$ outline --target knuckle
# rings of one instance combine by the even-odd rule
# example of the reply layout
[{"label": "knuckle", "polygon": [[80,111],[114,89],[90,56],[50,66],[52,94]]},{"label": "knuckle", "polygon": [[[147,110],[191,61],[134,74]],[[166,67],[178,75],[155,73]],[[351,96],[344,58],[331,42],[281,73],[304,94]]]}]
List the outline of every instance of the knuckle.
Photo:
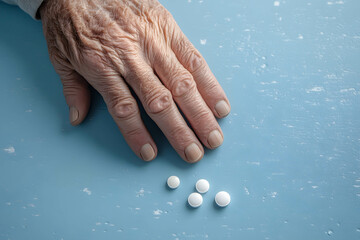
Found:
[{"label": "knuckle", "polygon": [[111,99],[108,105],[111,112],[113,116],[119,119],[127,119],[132,117],[139,112],[135,100],[130,97],[116,97]]},{"label": "knuckle", "polygon": [[151,96],[147,97],[146,104],[150,113],[155,114],[157,114],[166,110],[170,108],[172,103],[172,98],[171,94],[169,90],[162,88],[164,89],[160,89],[152,91]]},{"label": "knuckle", "polygon": [[188,51],[189,52],[185,54],[185,65],[186,65],[188,70],[192,73],[196,72],[203,67],[204,63],[204,61],[200,54],[197,50],[192,50]]},{"label": "knuckle", "polygon": [[196,84],[191,75],[189,74],[181,74],[183,75],[175,76],[173,80],[172,93],[174,97],[182,97],[186,95],[188,93],[195,90],[196,88]]},{"label": "knuckle", "polygon": [[190,73],[194,73],[200,69],[202,69],[205,64],[205,61],[199,52],[189,41],[178,34],[174,34],[172,45],[172,48],[177,50],[176,51],[180,55],[180,60],[182,63]]}]

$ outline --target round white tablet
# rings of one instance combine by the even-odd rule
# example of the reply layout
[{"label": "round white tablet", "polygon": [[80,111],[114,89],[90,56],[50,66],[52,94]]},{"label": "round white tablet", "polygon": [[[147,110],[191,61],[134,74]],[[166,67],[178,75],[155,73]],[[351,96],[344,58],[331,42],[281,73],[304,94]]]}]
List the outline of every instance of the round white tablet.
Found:
[{"label": "round white tablet", "polygon": [[191,207],[196,208],[200,206],[202,204],[203,200],[202,196],[198,193],[194,192],[195,193],[191,193],[188,198],[188,202]]},{"label": "round white tablet", "polygon": [[180,184],[180,179],[176,176],[170,176],[167,180],[167,184],[169,188],[174,189],[176,189]]},{"label": "round white tablet", "polygon": [[230,194],[224,191],[221,191],[216,194],[215,199],[216,204],[220,207],[225,207],[230,203],[231,199],[230,195],[228,195]]},{"label": "round white tablet", "polygon": [[206,193],[209,189],[210,185],[209,187],[209,183],[208,181],[204,179],[201,179],[197,181],[196,184],[196,190],[200,193]]}]

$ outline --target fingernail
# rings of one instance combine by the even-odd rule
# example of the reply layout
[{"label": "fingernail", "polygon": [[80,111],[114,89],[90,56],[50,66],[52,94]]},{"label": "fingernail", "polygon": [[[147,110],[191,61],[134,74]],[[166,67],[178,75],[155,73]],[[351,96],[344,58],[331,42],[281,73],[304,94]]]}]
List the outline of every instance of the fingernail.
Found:
[{"label": "fingernail", "polygon": [[79,112],[77,108],[75,107],[70,107],[69,114],[70,121],[72,124],[76,121],[78,120],[79,116]]},{"label": "fingernail", "polygon": [[141,156],[144,161],[148,161],[153,160],[155,156],[155,152],[152,146],[148,143],[144,145],[141,148],[140,154]]},{"label": "fingernail", "polygon": [[211,132],[208,137],[208,141],[209,145],[213,148],[219,147],[223,142],[223,136],[221,134],[218,130],[215,130]]},{"label": "fingernail", "polygon": [[225,117],[226,116],[230,113],[230,107],[227,103],[226,101],[222,100],[220,101],[215,105],[215,109],[217,113],[218,113],[221,118]]},{"label": "fingernail", "polygon": [[200,149],[197,144],[193,143],[186,147],[185,152],[186,157],[189,162],[195,162],[201,159],[202,155],[202,151]]}]

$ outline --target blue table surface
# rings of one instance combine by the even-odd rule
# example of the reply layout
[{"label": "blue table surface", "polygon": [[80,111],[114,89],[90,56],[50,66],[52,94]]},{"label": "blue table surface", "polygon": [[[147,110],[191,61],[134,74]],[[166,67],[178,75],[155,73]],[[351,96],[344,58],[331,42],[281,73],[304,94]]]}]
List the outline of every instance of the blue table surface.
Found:
[{"label": "blue table surface", "polygon": [[[145,121],[159,148],[159,157],[151,163],[144,163],[131,152],[111,118],[101,97],[94,91],[90,115],[81,126],[73,127],[68,123],[68,109],[63,98],[61,83],[48,58],[46,43],[42,33],[41,22],[33,20],[16,7],[0,3],[0,210],[0,240],[17,239],[204,239],[360,239],[360,7],[359,0],[288,0],[274,1],[230,0],[208,1],[188,0],[168,1],[162,0],[186,34],[203,55],[225,90],[232,104],[232,114],[219,122],[225,134],[224,144],[217,150],[207,151],[203,160],[191,166],[180,159],[155,124],[143,114]],[[211,185],[210,191],[204,195],[204,203],[199,209],[191,209],[186,202],[187,197],[194,189],[194,184],[200,178],[207,178]],[[232,203],[222,210],[214,205],[214,196],[220,189],[231,193]],[[172,192],[164,185],[169,175],[178,175],[182,185]]]}]

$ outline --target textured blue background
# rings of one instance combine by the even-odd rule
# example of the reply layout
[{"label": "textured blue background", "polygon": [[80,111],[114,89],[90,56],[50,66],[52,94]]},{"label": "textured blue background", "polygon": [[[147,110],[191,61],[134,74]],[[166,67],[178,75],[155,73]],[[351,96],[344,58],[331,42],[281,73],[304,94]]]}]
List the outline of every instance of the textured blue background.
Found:
[{"label": "textured blue background", "polygon": [[[214,151],[207,151],[203,160],[195,165],[186,164],[176,154],[157,127],[147,117],[145,120],[159,147],[159,157],[149,164],[137,159],[127,146],[98,94],[94,93],[91,111],[85,123],[78,127],[72,127],[68,122],[68,110],[62,95],[61,84],[49,61],[40,23],[33,20],[17,8],[0,2],[0,240],[43,239],[297,239],[360,239],[360,2],[356,0],[282,0],[278,6],[272,1],[259,0],[185,1],[162,1],[187,35],[204,56],[227,93],[232,104],[232,115],[220,122],[226,138],[223,146]],[[204,204],[196,211],[186,206],[186,198],[194,189],[194,184],[199,177],[210,180],[211,189],[204,197]],[[226,190],[232,195],[232,203],[225,210],[214,207],[214,195],[221,190]],[[178,175],[182,182],[179,189],[170,192],[164,185],[169,175]]]}]

